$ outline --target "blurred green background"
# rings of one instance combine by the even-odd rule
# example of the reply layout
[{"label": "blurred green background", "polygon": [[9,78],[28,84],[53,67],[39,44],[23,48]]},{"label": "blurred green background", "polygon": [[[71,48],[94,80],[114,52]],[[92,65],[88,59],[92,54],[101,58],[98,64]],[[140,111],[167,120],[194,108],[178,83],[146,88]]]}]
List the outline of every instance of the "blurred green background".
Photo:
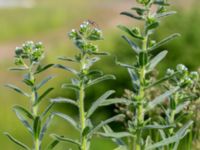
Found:
[{"label": "blurred green background", "polygon": [[[28,101],[21,96],[5,88],[3,84],[10,83],[14,83],[20,87],[25,88],[20,82],[22,78],[20,73],[11,72],[7,69],[13,65],[14,50],[16,46],[20,46],[26,40],[41,41],[44,43],[47,57],[44,62],[52,63],[57,63],[57,56],[63,55],[70,56],[77,52],[73,45],[67,37],[67,32],[74,28],[78,28],[79,24],[88,19],[95,21],[104,32],[105,39],[99,43],[102,51],[108,51],[113,55],[103,58],[102,62],[96,64],[96,68],[102,68],[105,73],[111,73],[117,75],[117,80],[98,85],[98,87],[88,90],[87,107],[97,97],[107,89],[113,89],[117,91],[116,96],[121,96],[124,88],[130,88],[128,73],[114,64],[114,56],[118,57],[120,61],[132,63],[134,59],[132,52],[126,43],[120,37],[122,32],[117,29],[115,25],[122,24],[138,25],[138,22],[134,22],[130,19],[119,15],[121,11],[129,9],[135,4],[133,0],[44,0],[0,0],[0,102],[0,149],[13,150],[21,150],[9,141],[2,133],[7,130],[20,140],[30,144],[30,136],[21,123],[16,118],[12,108],[13,104],[18,104],[28,106]],[[168,67],[173,67],[178,63],[185,63],[190,69],[195,70],[200,67],[200,4],[199,0],[177,0],[172,2],[174,9],[178,10],[178,14],[163,21],[161,27],[154,37],[159,40],[174,32],[178,32],[182,34],[181,38],[177,39],[161,49],[168,49],[170,52],[166,59],[159,66],[161,75]],[[47,74],[56,74],[56,78],[48,84],[56,88],[49,97],[66,96],[73,96],[70,92],[60,89],[61,83],[69,80],[70,74],[52,68]],[[56,117],[48,133],[53,132],[64,135],[69,135],[74,139],[77,135],[73,128],[64,121]],[[108,150],[112,149],[116,146],[109,140],[97,137],[93,139],[92,150]],[[93,119],[96,123],[101,120],[106,118],[106,116],[112,114],[113,110],[108,108],[100,110]],[[67,112],[76,118],[76,110],[64,105],[53,108],[56,110]],[[69,145],[63,143],[58,146],[56,150],[65,150]],[[51,139],[47,136],[44,143],[48,142]],[[43,108],[48,102],[48,97],[43,104]]]}]

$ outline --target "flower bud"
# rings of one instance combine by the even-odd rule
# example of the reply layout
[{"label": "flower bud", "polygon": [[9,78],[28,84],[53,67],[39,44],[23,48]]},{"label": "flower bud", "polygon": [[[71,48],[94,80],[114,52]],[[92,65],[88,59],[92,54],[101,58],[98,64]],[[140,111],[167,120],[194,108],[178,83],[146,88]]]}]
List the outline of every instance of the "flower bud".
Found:
[{"label": "flower bud", "polygon": [[191,79],[196,80],[200,79],[199,78],[199,73],[197,72],[191,72],[190,75]]},{"label": "flower bud", "polygon": [[180,65],[177,65],[176,69],[178,69],[176,70],[182,73],[184,73],[188,71],[188,68],[182,64],[178,64]]},{"label": "flower bud", "polygon": [[173,75],[175,71],[174,70],[169,68],[168,70],[167,68],[166,75],[169,76]]}]

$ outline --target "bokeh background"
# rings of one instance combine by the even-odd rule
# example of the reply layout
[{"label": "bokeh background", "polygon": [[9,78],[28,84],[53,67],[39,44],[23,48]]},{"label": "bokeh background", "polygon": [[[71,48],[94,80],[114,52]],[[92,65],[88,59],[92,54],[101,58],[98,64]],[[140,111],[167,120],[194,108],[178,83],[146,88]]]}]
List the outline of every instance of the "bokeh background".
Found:
[{"label": "bokeh background", "polygon": [[[57,56],[70,56],[77,52],[73,45],[67,37],[67,32],[74,28],[78,28],[80,23],[85,20],[94,20],[104,32],[105,39],[99,43],[101,50],[108,51],[113,55],[103,58],[102,62],[96,64],[96,68],[102,68],[105,73],[111,73],[117,75],[117,80],[108,82],[101,84],[95,89],[89,89],[86,105],[89,106],[92,101],[107,89],[113,89],[117,91],[116,96],[121,96],[124,88],[130,88],[128,73],[114,64],[114,56],[118,57],[120,61],[132,63],[134,60],[134,56],[126,43],[121,38],[122,32],[117,29],[115,25],[122,24],[127,24],[136,25],[139,23],[119,15],[120,12],[128,9],[135,5],[134,0],[0,0],[0,149],[13,150],[19,150],[21,149],[9,141],[2,133],[7,130],[20,140],[30,144],[30,136],[21,123],[16,118],[12,108],[13,104],[18,104],[28,106],[28,101],[21,96],[5,88],[3,84],[12,83],[20,87],[25,88],[20,82],[22,78],[22,74],[8,71],[8,68],[13,66],[13,62],[14,50],[16,46],[20,46],[26,40],[41,41],[45,44],[46,56],[45,63],[57,63]],[[174,9],[178,11],[176,15],[169,18],[162,22],[161,28],[157,30],[155,37],[158,40],[174,32],[180,32],[182,36],[161,49],[168,49],[170,52],[166,59],[159,66],[161,75],[168,67],[173,67],[178,63],[184,63],[192,70],[197,70],[200,66],[200,0],[176,0],[172,1]],[[49,97],[66,96],[74,96],[68,91],[60,89],[61,82],[68,82],[71,75],[56,69],[51,69],[47,74],[56,74],[56,79],[52,80],[48,85],[56,88]],[[77,135],[73,128],[64,121],[58,118],[55,118],[56,121],[50,127],[49,133],[53,132],[64,135],[69,135],[74,139]],[[92,150],[108,150],[112,149],[116,146],[109,140],[97,137],[93,139]],[[97,114],[93,118],[94,122],[98,122],[113,113],[113,109],[107,108],[98,110]],[[69,113],[76,118],[77,110],[66,105],[58,106],[53,109]],[[69,145],[63,143],[57,147],[57,150],[65,150]],[[45,137],[45,145],[51,138]],[[43,108],[48,102],[48,98],[43,103]]]}]

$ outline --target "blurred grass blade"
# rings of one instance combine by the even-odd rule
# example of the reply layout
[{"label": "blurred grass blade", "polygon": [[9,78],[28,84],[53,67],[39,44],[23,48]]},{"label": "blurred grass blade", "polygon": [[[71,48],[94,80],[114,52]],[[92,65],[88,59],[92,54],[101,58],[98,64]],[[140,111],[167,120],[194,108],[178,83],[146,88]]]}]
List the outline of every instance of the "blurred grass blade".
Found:
[{"label": "blurred grass blade", "polygon": [[9,134],[10,133],[5,132],[4,135],[5,135],[13,142],[19,146],[26,150],[31,150],[28,146],[23,143],[19,141]]}]

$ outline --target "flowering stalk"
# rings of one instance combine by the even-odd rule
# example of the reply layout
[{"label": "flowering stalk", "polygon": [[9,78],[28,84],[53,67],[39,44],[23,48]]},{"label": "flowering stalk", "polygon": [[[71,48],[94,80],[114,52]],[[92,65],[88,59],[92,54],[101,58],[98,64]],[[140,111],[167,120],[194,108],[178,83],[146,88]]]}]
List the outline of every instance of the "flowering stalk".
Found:
[{"label": "flowering stalk", "polygon": [[98,108],[102,106],[106,106],[113,103],[107,100],[109,96],[115,92],[113,90],[107,91],[94,102],[88,110],[85,109],[86,91],[87,88],[98,83],[106,80],[115,79],[114,75],[103,75],[102,71],[98,70],[91,69],[94,63],[100,60],[99,56],[103,55],[107,55],[107,53],[98,52],[98,46],[92,43],[92,42],[103,39],[101,30],[100,30],[95,26],[88,21],[87,21],[80,25],[80,29],[78,30],[73,29],[69,34],[69,36],[73,41],[76,46],[80,51],[76,56],[72,58],[66,57],[60,57],[59,60],[69,61],[77,63],[80,69],[78,70],[59,64],[56,65],[57,68],[63,69],[72,73],[75,75],[70,84],[63,84],[61,88],[71,89],[75,91],[76,95],[76,100],[65,98],[56,98],[51,100],[52,102],[57,103],[68,103],[73,105],[77,107],[79,111],[79,121],[75,121],[74,119],[67,115],[59,112],[55,112],[54,114],[68,121],[71,125],[75,127],[79,133],[78,140],[69,139],[62,136],[56,135],[57,134],[51,135],[56,139],[62,141],[69,142],[75,144],[79,149],[84,150],[89,150],[90,146],[91,140],[94,134],[98,134],[98,130],[105,125],[116,120],[120,119],[123,115],[118,115],[101,122],[97,125],[93,125],[93,124],[90,118]]},{"label": "flowering stalk", "polygon": [[[9,84],[5,85],[8,87],[22,95],[23,95],[30,99],[31,107],[30,105],[31,110],[30,111],[23,107],[18,105],[14,106],[14,110],[18,118],[32,135],[33,143],[33,149],[36,150],[41,150],[42,148],[42,140],[47,129],[51,121],[53,116],[52,115],[48,116],[47,115],[48,112],[53,105],[54,104],[51,104],[46,108],[42,114],[39,114],[39,108],[41,101],[54,89],[52,88],[48,88],[44,93],[40,94],[38,90],[44,86],[47,82],[53,78],[52,76],[49,76],[40,82],[38,84],[36,76],[40,73],[51,67],[54,64],[50,64],[43,66],[41,65],[41,61],[44,57],[44,52],[42,43],[35,43],[31,41],[22,45],[22,47],[17,47],[15,53],[15,65],[18,67],[12,68],[11,69],[11,70],[16,71],[21,71],[25,72],[24,78],[23,79],[23,83],[25,83],[25,85],[29,87],[30,91],[30,93],[28,93],[17,87],[15,85]],[[8,133],[4,134],[12,141],[19,146],[27,150],[31,150],[31,148],[13,137]],[[50,145],[51,149],[47,147],[47,150],[50,150],[59,143],[54,141],[54,146]],[[43,121],[46,123],[42,124],[42,122]],[[47,117],[47,119],[44,118]]]}]

